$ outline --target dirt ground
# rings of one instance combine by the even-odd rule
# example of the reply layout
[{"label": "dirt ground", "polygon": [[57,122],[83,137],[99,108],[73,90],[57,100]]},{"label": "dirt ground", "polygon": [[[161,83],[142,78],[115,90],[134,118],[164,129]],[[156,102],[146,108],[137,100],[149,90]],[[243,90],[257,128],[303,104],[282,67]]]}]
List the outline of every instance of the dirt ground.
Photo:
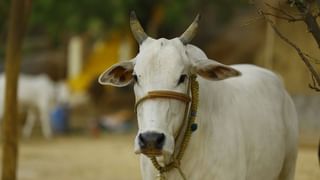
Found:
[{"label": "dirt ground", "polygon": [[[78,137],[70,137],[56,138],[50,141],[46,141],[40,138],[22,142],[20,149],[20,155],[18,180],[129,180],[136,180],[140,179],[139,161],[137,156],[133,153],[133,134],[127,135],[106,135],[100,138]],[[320,180],[320,170],[317,159],[315,148],[306,147],[300,148],[297,167],[296,180]]]}]

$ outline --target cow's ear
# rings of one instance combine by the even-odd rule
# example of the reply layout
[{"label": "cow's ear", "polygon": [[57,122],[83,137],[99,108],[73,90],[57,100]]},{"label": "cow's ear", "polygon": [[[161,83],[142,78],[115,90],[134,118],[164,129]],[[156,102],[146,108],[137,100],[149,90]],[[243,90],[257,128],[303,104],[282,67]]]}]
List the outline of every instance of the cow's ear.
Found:
[{"label": "cow's ear", "polygon": [[100,75],[99,80],[98,80],[100,84],[105,85],[110,85],[118,87],[122,87],[127,85],[131,83],[133,79],[132,75],[134,66],[134,60],[130,60],[130,61],[121,62],[114,65],[109,68],[104,72]]},{"label": "cow's ear", "polygon": [[239,71],[231,67],[217,62],[213,60],[207,59],[200,59],[202,60],[197,60],[193,62],[194,72],[206,79],[211,80],[221,80],[226,79],[232,77],[240,76],[241,74]]},{"label": "cow's ear", "polygon": [[193,68],[193,73],[195,73],[201,76],[206,79],[211,80],[222,80],[227,78],[234,77],[241,75],[241,73],[237,70],[231,67],[217,62],[213,60],[208,59],[204,52],[199,48],[193,45],[187,45],[186,48],[186,53],[190,60]]}]

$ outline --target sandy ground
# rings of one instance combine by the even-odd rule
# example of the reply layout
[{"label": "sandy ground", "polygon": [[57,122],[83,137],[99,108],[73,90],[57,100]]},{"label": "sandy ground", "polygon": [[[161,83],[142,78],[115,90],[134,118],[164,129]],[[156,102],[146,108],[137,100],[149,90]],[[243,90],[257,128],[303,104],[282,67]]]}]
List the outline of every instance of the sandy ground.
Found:
[{"label": "sandy ground", "polygon": [[[80,137],[71,137],[57,138],[51,141],[47,141],[40,139],[35,139],[21,143],[18,180],[23,180],[129,180],[136,180],[140,179],[139,161],[137,156],[133,153],[133,134],[129,135],[109,135],[98,138]],[[320,180],[320,170],[317,159],[315,148],[300,148],[297,167],[296,180]]]}]

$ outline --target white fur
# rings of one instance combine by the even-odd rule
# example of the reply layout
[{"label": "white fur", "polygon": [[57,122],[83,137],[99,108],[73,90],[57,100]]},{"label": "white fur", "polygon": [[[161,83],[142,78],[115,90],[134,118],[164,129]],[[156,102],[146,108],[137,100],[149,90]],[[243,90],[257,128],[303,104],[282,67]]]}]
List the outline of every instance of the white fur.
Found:
[{"label": "white fur", "polygon": [[[227,67],[232,70],[241,72],[241,76],[219,81],[206,80],[198,75],[200,89],[198,113],[196,120],[198,124],[198,130],[192,134],[191,140],[181,161],[181,168],[188,180],[276,180],[280,179],[289,180],[294,179],[295,164],[297,153],[297,143],[298,129],[296,112],[292,101],[278,77],[270,71],[251,65],[236,65]],[[139,54],[135,58],[134,74],[138,75],[138,82],[134,86],[136,98],[139,99],[152,90],[168,90],[187,93],[187,82],[177,85],[180,74],[191,74],[196,72],[197,68],[203,68],[211,66],[220,66],[217,62],[207,59],[206,55],[197,47],[190,45],[184,46],[177,38],[172,40],[161,39],[157,40],[149,38],[141,45]],[[168,163],[175,146],[174,135],[181,125],[185,103],[171,99],[149,99],[140,104],[137,110],[139,132],[154,131],[165,134],[164,158],[157,158]],[[144,180],[153,180],[158,173],[147,156],[141,155],[141,171]],[[172,170],[165,175],[170,180],[182,179],[177,170]],[[135,151],[139,153],[139,146],[135,140]],[[233,77],[227,73],[222,73],[221,77]],[[110,74],[102,74],[102,76],[110,76]]]},{"label": "white fur", "polygon": [[[24,111],[27,113],[26,122],[22,130],[22,135],[27,138],[31,136],[32,130],[35,124],[36,119],[40,119],[43,135],[47,138],[52,138],[52,131],[50,121],[50,114],[57,102],[64,102],[66,94],[66,89],[64,85],[60,84],[56,88],[54,83],[51,81],[47,75],[40,75],[34,76],[24,75],[20,75],[18,83],[18,96],[19,112]],[[5,80],[5,75],[0,75],[0,121],[3,117]]]}]

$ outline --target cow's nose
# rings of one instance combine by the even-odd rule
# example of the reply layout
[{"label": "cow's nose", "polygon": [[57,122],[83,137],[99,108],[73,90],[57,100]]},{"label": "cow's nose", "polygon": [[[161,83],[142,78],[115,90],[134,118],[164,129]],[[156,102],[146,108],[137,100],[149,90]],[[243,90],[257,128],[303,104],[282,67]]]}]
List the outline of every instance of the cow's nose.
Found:
[{"label": "cow's nose", "polygon": [[139,134],[139,145],[141,149],[150,149],[161,150],[164,144],[165,140],[165,135],[163,133],[151,132],[147,132]]}]

